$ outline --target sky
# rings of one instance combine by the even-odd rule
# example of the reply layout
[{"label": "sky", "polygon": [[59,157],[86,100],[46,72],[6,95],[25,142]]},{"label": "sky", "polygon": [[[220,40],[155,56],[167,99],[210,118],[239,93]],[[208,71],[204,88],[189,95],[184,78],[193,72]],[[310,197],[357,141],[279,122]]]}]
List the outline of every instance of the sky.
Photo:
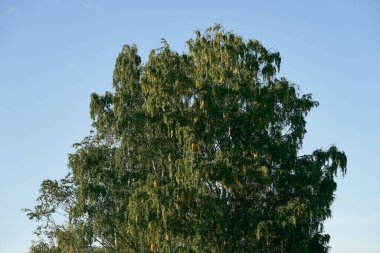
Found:
[{"label": "sky", "polygon": [[348,171],[345,177],[338,177],[338,188],[333,206],[333,217],[325,222],[325,231],[331,235],[331,253],[380,253],[380,98],[380,87],[377,74],[380,70],[380,1],[337,1],[333,0],[311,1],[282,1],[278,0],[258,1],[198,1],[124,1],[90,0],[0,0],[0,253],[20,253],[27,252],[33,238],[32,232],[36,224],[28,220],[21,209],[34,207],[41,181],[48,178],[59,179],[67,173],[67,155],[73,151],[72,144],[83,139],[91,128],[89,113],[90,93],[95,92],[102,93],[111,89],[112,75],[115,59],[124,44],[137,44],[141,57],[145,62],[151,49],[160,47],[161,38],[165,38],[174,50],[181,52],[186,51],[185,41],[194,37],[194,30],[203,30],[215,23],[219,23],[247,39],[259,39],[266,47],[280,52],[282,59],[280,75],[299,85],[301,93],[312,93],[314,99],[320,102],[320,106],[312,110],[307,119],[307,131],[302,152],[309,153],[318,148],[326,148],[333,144],[345,152],[348,158]]}]

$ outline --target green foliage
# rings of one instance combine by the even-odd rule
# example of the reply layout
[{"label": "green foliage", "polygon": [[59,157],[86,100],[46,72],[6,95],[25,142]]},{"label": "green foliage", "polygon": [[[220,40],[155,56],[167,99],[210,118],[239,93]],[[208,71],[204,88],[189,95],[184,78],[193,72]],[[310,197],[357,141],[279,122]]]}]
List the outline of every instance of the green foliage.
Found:
[{"label": "green foliage", "polygon": [[[160,48],[151,52],[147,63],[143,66],[135,45],[125,45],[117,58],[113,78],[113,92],[107,92],[103,95],[92,94],[90,110],[94,131],[80,143],[75,144],[76,152],[69,157],[70,174],[59,182],[47,180],[42,183],[39,203],[34,210],[27,210],[29,218],[44,222],[35,232],[49,241],[32,247],[31,252],[41,252],[50,247],[51,252],[319,252],[327,252],[329,237],[323,230],[323,222],[331,216],[331,206],[336,188],[335,178],[338,172],[346,174],[346,155],[333,146],[326,150],[317,150],[309,155],[299,155],[305,132],[305,118],[310,109],[318,105],[309,94],[299,95],[296,85],[283,78],[276,77],[281,61],[280,54],[267,49],[257,40],[246,41],[232,32],[224,31],[221,26],[215,25],[202,33],[197,31],[195,38],[187,41],[188,51],[182,54],[172,51],[165,40]],[[59,209],[68,217],[62,225],[55,224],[53,217]]]}]

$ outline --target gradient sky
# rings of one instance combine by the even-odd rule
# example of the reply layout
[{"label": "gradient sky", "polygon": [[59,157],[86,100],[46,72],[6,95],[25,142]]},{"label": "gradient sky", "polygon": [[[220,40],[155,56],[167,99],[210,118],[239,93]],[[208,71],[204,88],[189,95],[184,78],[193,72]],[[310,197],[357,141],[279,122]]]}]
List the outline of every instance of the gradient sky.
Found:
[{"label": "gradient sky", "polygon": [[380,1],[374,1],[269,1],[154,1],[60,0],[0,0],[0,253],[26,253],[32,238],[33,224],[20,209],[34,206],[40,183],[45,178],[58,179],[67,173],[67,154],[73,151],[71,145],[86,136],[90,131],[89,106],[90,93],[111,90],[112,73],[115,60],[124,43],[136,43],[144,62],[151,49],[160,47],[160,38],[166,38],[173,50],[186,51],[185,40],[194,37],[194,30],[203,29],[217,22],[246,38],[254,38],[262,41],[265,46],[280,51],[282,58],[281,75],[300,85],[301,93],[312,93],[321,105],[309,114],[303,152],[310,152],[317,148],[325,148],[332,144],[345,151],[348,157],[348,173],[344,179],[338,178],[338,188],[333,206],[333,218],[326,222],[326,230],[331,236],[332,253],[380,253],[380,98],[380,87],[377,75],[380,71]]}]

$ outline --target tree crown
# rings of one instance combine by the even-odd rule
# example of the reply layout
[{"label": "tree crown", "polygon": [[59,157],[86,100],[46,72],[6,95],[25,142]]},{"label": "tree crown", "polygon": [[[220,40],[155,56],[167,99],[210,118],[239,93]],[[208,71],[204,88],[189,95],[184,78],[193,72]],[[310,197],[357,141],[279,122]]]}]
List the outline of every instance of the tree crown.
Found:
[{"label": "tree crown", "polygon": [[[90,114],[93,121],[93,133],[75,145],[77,151],[69,156],[70,173],[66,179],[59,181],[43,181],[37,207],[28,211],[29,218],[48,221],[38,231],[51,239],[49,246],[65,252],[146,252],[327,252],[329,237],[323,230],[323,221],[331,216],[331,206],[336,188],[335,178],[338,172],[346,173],[346,155],[333,146],[326,150],[319,149],[308,155],[299,155],[306,128],[305,116],[317,103],[310,94],[299,95],[297,86],[286,79],[277,77],[281,61],[280,53],[265,48],[258,40],[246,40],[230,31],[226,31],[219,25],[214,25],[203,32],[195,31],[195,38],[187,41],[188,51],[181,54],[171,50],[169,44],[163,39],[161,48],[151,51],[147,64],[142,64],[135,45],[125,45],[116,60],[113,78],[113,92],[91,95]],[[69,217],[65,224],[56,226],[50,218],[60,207]],[[50,247],[42,243],[39,248]]]}]

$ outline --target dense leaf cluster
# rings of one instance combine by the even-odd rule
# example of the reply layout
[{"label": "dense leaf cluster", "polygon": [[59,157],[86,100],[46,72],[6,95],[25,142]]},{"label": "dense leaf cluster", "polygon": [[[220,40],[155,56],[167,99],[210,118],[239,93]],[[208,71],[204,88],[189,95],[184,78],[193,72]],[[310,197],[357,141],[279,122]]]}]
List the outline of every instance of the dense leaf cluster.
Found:
[{"label": "dense leaf cluster", "polygon": [[[346,156],[333,146],[326,150],[317,150],[309,155],[299,155],[305,132],[305,118],[310,109],[318,105],[309,94],[299,95],[296,86],[284,78],[277,78],[281,60],[279,53],[268,50],[257,40],[247,40],[216,25],[202,33],[197,31],[195,38],[187,41],[188,51],[182,54],[172,51],[164,39],[161,48],[152,51],[146,64],[142,65],[135,45],[125,45],[117,58],[113,79],[113,92],[107,92],[103,95],[92,94],[90,108],[94,131],[80,143],[75,144],[76,152],[69,157],[70,175],[59,181],[46,180],[42,183],[38,206],[28,212],[29,218],[42,222],[36,233],[47,238],[31,247],[31,252],[267,252],[327,252],[329,236],[323,232],[323,222],[329,217],[336,187],[335,177],[339,171],[346,173]],[[63,224],[53,223],[57,212],[68,216]]]}]

